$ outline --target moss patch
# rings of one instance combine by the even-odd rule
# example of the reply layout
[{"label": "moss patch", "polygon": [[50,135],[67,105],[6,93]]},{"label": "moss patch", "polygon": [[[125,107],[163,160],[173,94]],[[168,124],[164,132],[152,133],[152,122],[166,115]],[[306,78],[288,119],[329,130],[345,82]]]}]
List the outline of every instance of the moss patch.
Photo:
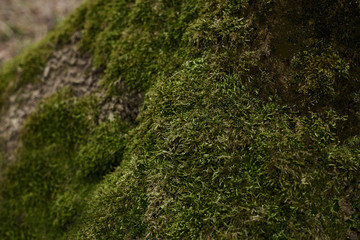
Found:
[{"label": "moss patch", "polygon": [[[79,47],[93,56],[95,66],[104,70],[102,86],[110,95],[122,95],[122,81],[128,86],[145,92],[145,100],[139,117],[131,123],[125,123],[120,119],[98,123],[99,107],[97,97],[77,98],[66,89],[44,102],[28,120],[23,129],[16,162],[3,172],[0,208],[0,237],[8,239],[39,239],[43,238],[86,239],[297,239],[344,239],[359,232],[359,176],[360,160],[358,128],[353,126],[360,111],[357,98],[359,91],[357,81],[359,77],[356,57],[348,54],[350,49],[358,47],[350,31],[338,29],[326,33],[321,30],[324,23],[332,25],[340,18],[352,27],[358,18],[351,20],[345,17],[350,5],[325,0],[315,4],[290,0],[286,1],[106,1],[94,0],[85,2],[82,8],[59,31],[68,33],[78,27],[82,29],[82,38]],[[20,65],[15,61],[2,68],[3,76],[20,76],[21,82],[37,80],[15,72]],[[330,17],[318,15],[318,7],[324,5]],[[292,23],[298,28],[282,33],[279,29]],[[56,42],[66,41],[68,35],[61,35]],[[279,10],[294,5],[278,17]],[[2,89],[11,89],[5,79]],[[276,22],[285,23],[278,28],[274,27]],[[282,42],[285,48],[278,49]],[[359,11],[359,6],[351,5]]]}]

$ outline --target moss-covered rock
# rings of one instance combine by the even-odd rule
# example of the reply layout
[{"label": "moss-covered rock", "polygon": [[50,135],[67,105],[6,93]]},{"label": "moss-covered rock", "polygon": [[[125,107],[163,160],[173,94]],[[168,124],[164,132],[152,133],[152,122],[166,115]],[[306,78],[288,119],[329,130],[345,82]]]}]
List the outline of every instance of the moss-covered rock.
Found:
[{"label": "moss-covered rock", "polygon": [[[40,80],[55,53],[70,41],[74,33],[81,32],[81,39],[76,41],[78,54],[92,60],[92,65],[81,70],[81,77],[49,97],[44,94],[36,109],[29,114],[21,128],[19,144],[11,161],[6,160],[6,148],[1,149],[7,139],[0,139],[1,180],[0,199],[0,239],[336,239],[355,238],[359,232],[360,166],[359,134],[360,104],[358,53],[350,53],[358,48],[359,1],[309,1],[277,0],[201,1],[89,0],[43,41],[0,69],[0,90],[2,114],[6,116],[14,101],[7,100],[18,91],[31,91],[27,83],[46,84]],[[101,80],[98,87],[91,85],[88,94],[80,94],[75,90],[81,79],[89,79],[94,75]],[[70,65],[59,65],[63,76],[71,69]],[[319,8],[325,9],[326,14],[320,13]]]}]

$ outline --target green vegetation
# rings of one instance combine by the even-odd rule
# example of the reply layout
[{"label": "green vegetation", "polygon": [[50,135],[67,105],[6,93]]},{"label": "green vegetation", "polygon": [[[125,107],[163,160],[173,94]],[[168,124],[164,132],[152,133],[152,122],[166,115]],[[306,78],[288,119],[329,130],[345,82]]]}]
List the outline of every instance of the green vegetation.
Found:
[{"label": "green vegetation", "polygon": [[[351,233],[360,232],[360,148],[359,124],[357,114],[360,110],[358,52],[351,54],[351,49],[358,49],[356,25],[360,21],[358,1],[261,1],[216,1],[172,1],[88,0],[42,43],[0,69],[0,92],[3,99],[27,82],[36,81],[52,51],[66,43],[75,31],[83,31],[79,49],[92,55],[94,66],[104,70],[102,86],[110,95],[122,94],[118,87],[119,79],[129,86],[146,92],[141,112],[135,122],[127,123],[120,119],[98,123],[98,99],[94,96],[77,98],[68,87],[41,103],[25,123],[15,161],[2,172],[0,199],[0,239],[345,239]],[[319,14],[319,6],[326,10],[327,15]],[[293,24],[294,28],[283,31]],[[336,22],[343,21],[346,27]]]},{"label": "green vegetation", "polygon": [[329,50],[324,50],[320,48],[315,48],[302,52],[296,56],[294,58],[292,62],[293,67],[296,71],[295,80],[298,84],[297,88],[299,92],[303,94],[311,104],[317,104],[321,99],[323,102],[332,101],[332,99],[340,93],[336,93],[335,88],[338,92],[336,85],[343,84],[348,84],[349,74],[349,64],[344,60],[339,57],[339,55]]}]

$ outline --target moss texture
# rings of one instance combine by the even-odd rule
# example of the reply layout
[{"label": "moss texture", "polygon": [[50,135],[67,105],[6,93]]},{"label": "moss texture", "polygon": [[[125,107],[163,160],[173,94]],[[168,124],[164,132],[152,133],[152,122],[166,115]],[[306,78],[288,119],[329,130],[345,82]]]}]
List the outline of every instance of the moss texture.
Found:
[{"label": "moss texture", "polygon": [[129,86],[146,92],[141,112],[135,122],[127,123],[118,118],[98,124],[97,97],[76,98],[68,87],[40,104],[24,125],[15,163],[9,165],[1,172],[0,213],[0,239],[345,239],[360,232],[360,153],[359,120],[360,104],[358,27],[360,22],[358,1],[325,0],[315,1],[272,0],[204,1],[89,0],[43,41],[0,69],[0,85],[1,107],[6,108],[6,97],[27,82],[36,81],[52,51],[66,43],[75,31],[83,31],[79,49],[92,55],[94,66],[104,70],[102,85],[109,95],[121,94],[117,85],[121,79]]}]

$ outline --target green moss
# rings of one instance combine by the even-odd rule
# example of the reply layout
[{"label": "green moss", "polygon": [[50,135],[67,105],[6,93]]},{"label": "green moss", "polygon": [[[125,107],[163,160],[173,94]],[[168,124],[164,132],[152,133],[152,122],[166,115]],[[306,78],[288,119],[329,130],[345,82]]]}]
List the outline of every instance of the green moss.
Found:
[{"label": "green moss", "polygon": [[52,205],[50,210],[51,218],[53,220],[52,224],[54,227],[66,230],[66,226],[67,227],[73,222],[75,217],[79,210],[78,209],[82,206],[79,206],[80,198],[80,197],[74,190],[68,189],[61,195],[59,194],[58,196]]},{"label": "green moss", "polygon": [[[96,110],[96,99],[90,96],[84,99],[77,100],[71,93],[70,89],[65,89],[40,105],[36,113],[30,116],[22,131],[21,141],[22,145],[19,149],[16,163],[10,166],[6,172],[6,188],[2,188],[2,194],[6,200],[3,206],[11,207],[1,212],[1,217],[7,216],[8,221],[3,222],[0,226],[4,228],[9,224],[22,228],[24,223],[29,226],[29,231],[24,235],[38,238],[43,235],[52,236],[60,236],[62,231],[66,230],[76,218],[84,203],[91,183],[94,184],[121,162],[122,154],[124,147],[124,135],[129,127],[118,121],[104,123],[95,128],[95,120],[98,114]],[[19,238],[16,228],[10,227],[13,232],[4,233],[7,238]],[[18,217],[19,213],[22,217]]]},{"label": "green moss", "polygon": [[102,182],[96,188],[86,202],[86,207],[80,218],[67,235],[66,238],[85,239],[135,239],[144,236],[146,225],[144,218],[144,213],[147,205],[146,186],[147,186],[141,166],[134,159],[123,162],[116,171],[106,176]]},{"label": "green moss", "polygon": [[[69,91],[66,91],[53,97],[39,107],[38,111],[29,118],[22,132],[22,146],[19,150],[17,157],[19,160],[14,164],[9,167],[6,173],[6,188],[2,188],[2,194],[5,195],[7,200],[6,204],[10,204],[11,208],[6,211],[13,209],[9,214],[7,222],[13,223],[21,228],[23,222],[27,222],[33,235],[43,234],[46,229],[51,227],[51,221],[49,221],[49,205],[55,200],[57,195],[65,190],[68,184],[75,172],[72,167],[74,155],[80,144],[86,140],[86,137],[93,120],[95,114],[92,109],[94,103],[91,99],[73,104],[74,99]],[[10,234],[7,238],[16,238],[16,232]],[[33,229],[35,224],[42,227]],[[17,214],[21,214],[22,218],[17,217]]]},{"label": "green moss", "polygon": [[[295,114],[288,108],[279,106],[276,102],[266,103],[251,97],[239,80],[239,76],[217,74],[208,69],[203,61],[199,59],[167,81],[159,81],[150,94],[143,113],[144,125],[140,126],[139,138],[146,138],[138,148],[146,150],[138,161],[144,163],[148,184],[147,195],[149,203],[145,215],[148,225],[148,234],[152,239],[165,238],[249,238],[258,239],[281,238],[307,238],[333,236],[340,238],[345,235],[345,230],[338,230],[337,226],[341,221],[341,216],[333,209],[334,201],[344,194],[343,182],[351,183],[356,177],[355,173],[359,167],[359,151],[348,150],[343,156],[345,146],[340,145],[334,138],[332,127],[324,127],[325,124],[335,125],[338,117],[330,116],[326,123],[317,116],[297,119]],[[349,173],[353,180],[347,179]],[[298,125],[293,127],[295,121]]]},{"label": "green moss", "polygon": [[105,175],[109,172],[111,172],[116,168],[122,160],[122,156],[125,146],[125,136],[121,135],[126,132],[129,127],[120,121],[109,122],[103,123],[92,131],[92,137],[86,141],[88,142],[80,148],[75,161],[77,165],[77,177],[89,180],[97,179]]},{"label": "green moss", "polygon": [[338,54],[330,49],[322,50],[321,46],[317,48],[312,48],[307,51],[304,51],[295,56],[292,61],[292,65],[295,71],[295,81],[298,86],[298,91],[305,96],[306,101],[312,104],[317,104],[320,100],[324,102],[333,101],[337,95],[341,94],[335,88],[340,84],[346,85],[349,84],[349,72],[350,66],[344,59],[340,58]]},{"label": "green moss", "polygon": [[[349,11],[347,2],[344,6],[325,0],[305,7],[304,0],[279,17],[285,26],[297,22],[295,31],[283,32],[287,50],[277,54],[281,28],[273,28],[274,14],[296,1],[142,1],[107,1],[94,0],[86,2],[69,20],[42,43],[43,51],[32,50],[3,68],[0,92],[5,96],[26,82],[35,81],[49,54],[67,41],[72,32],[82,29],[81,50],[92,55],[95,66],[104,70],[102,86],[109,94],[121,94],[118,83],[123,82],[146,93],[140,115],[135,122],[125,123],[118,119],[98,124],[99,99],[94,97],[76,98],[68,88],[44,101],[25,123],[16,162],[4,170],[0,198],[0,238],[9,239],[228,239],[346,239],[349,229],[359,229],[359,183],[360,157],[358,132],[351,130],[352,134],[339,135],[355,115],[349,116],[348,106],[359,90],[356,80],[359,76],[354,57],[347,54],[350,49],[357,46],[350,31],[332,31],[327,34],[321,32],[322,20],[326,23],[345,18],[349,24],[354,22],[343,15]],[[325,3],[327,11],[336,8],[329,19],[314,11]],[[27,69],[22,75],[16,71],[21,67]],[[307,28],[306,34],[299,37],[300,30]],[[261,56],[267,46],[269,51],[268,56]],[[345,45],[340,44],[340,39],[349,39]],[[307,27],[315,18],[316,26]],[[262,29],[258,22],[269,23]],[[306,10],[314,14],[300,16]],[[335,33],[345,34],[336,38]],[[19,79],[10,84],[12,78]],[[28,64],[30,60],[37,65]]]}]

